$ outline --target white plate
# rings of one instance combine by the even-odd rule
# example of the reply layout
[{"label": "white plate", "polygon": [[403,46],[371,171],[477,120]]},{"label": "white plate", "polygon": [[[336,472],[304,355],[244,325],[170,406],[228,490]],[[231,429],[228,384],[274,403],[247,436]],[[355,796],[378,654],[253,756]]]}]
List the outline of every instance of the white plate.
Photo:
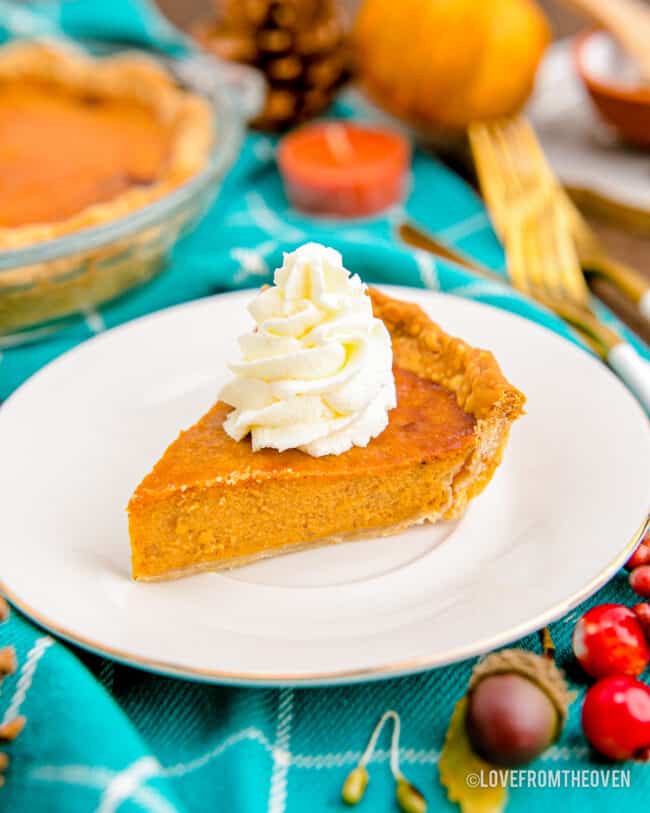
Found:
[{"label": "white plate", "polygon": [[468,657],[512,640],[560,616],[603,584],[632,551],[646,516],[650,478],[650,435],[646,418],[624,387],[600,363],[550,332],[513,315],[472,302],[414,289],[387,289],[394,295],[415,301],[448,330],[495,352],[509,378],[528,395],[528,414],[515,425],[503,464],[493,481],[458,524],[413,529],[392,538],[354,543],[284,557],[226,574],[205,574],[170,583],[134,584],[129,578],[129,547],[125,507],[132,490],[178,431],[194,422],[212,402],[225,374],[225,361],[235,355],[235,337],[249,327],[245,308],[250,292],[212,298],[151,315],[89,341],[42,369],[0,408],[2,523],[2,578],[11,601],[43,626],[88,648],[148,669],[207,680],[245,684],[333,683],[404,674]]}]

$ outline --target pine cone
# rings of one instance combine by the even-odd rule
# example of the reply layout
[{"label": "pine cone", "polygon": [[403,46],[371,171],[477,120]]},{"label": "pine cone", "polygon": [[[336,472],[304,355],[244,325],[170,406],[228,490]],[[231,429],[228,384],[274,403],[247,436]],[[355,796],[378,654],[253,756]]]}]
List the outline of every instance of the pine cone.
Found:
[{"label": "pine cone", "polygon": [[348,76],[350,63],[342,8],[338,0],[224,0],[221,20],[202,22],[194,27],[193,34],[200,44],[221,58],[245,63],[261,69],[267,80],[269,89],[264,109],[253,125],[263,129],[283,129],[314,116],[331,103],[337,89]]}]

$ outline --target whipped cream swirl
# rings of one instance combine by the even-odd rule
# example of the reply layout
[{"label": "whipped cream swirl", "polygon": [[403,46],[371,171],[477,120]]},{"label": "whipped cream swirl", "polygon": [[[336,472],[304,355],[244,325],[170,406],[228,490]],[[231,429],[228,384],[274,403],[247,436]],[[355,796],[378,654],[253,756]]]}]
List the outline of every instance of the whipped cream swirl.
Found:
[{"label": "whipped cream swirl", "polygon": [[223,424],[228,435],[238,441],[250,433],[253,451],[268,447],[281,451],[297,448],[313,456],[343,453],[353,446],[365,446],[385,429],[388,422],[388,411],[396,406],[390,335],[382,321],[374,317],[366,288],[357,275],[352,276],[344,267],[339,252],[315,243],[308,243],[284,257],[283,266],[275,271],[274,286],[262,290],[248,307],[257,327],[239,339],[243,360],[229,365],[235,376],[221,391],[220,398],[234,408]]}]

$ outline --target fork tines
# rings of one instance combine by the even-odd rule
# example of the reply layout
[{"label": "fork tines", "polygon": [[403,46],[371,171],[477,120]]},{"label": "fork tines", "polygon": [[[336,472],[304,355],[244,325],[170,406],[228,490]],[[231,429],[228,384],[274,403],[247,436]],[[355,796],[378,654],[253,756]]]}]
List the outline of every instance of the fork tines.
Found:
[{"label": "fork tines", "polygon": [[508,270],[515,287],[547,304],[553,300],[569,301],[576,305],[588,307],[589,293],[582,272],[572,231],[573,226],[562,189],[554,175],[531,127],[522,115],[506,119],[472,124],[468,132],[482,191],[496,230],[505,245],[508,261]]}]

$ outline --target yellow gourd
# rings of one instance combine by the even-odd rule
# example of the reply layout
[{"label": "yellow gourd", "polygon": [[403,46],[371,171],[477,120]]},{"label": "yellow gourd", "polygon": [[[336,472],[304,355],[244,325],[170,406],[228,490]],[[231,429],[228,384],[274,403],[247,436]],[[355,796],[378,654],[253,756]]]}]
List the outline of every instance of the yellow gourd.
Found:
[{"label": "yellow gourd", "polygon": [[364,0],[356,19],[353,33],[360,80],[372,99],[389,112],[416,125],[433,131],[460,132],[472,121],[493,118],[510,114],[522,107],[531,92],[537,67],[550,38],[549,28],[545,16],[532,0]]}]

